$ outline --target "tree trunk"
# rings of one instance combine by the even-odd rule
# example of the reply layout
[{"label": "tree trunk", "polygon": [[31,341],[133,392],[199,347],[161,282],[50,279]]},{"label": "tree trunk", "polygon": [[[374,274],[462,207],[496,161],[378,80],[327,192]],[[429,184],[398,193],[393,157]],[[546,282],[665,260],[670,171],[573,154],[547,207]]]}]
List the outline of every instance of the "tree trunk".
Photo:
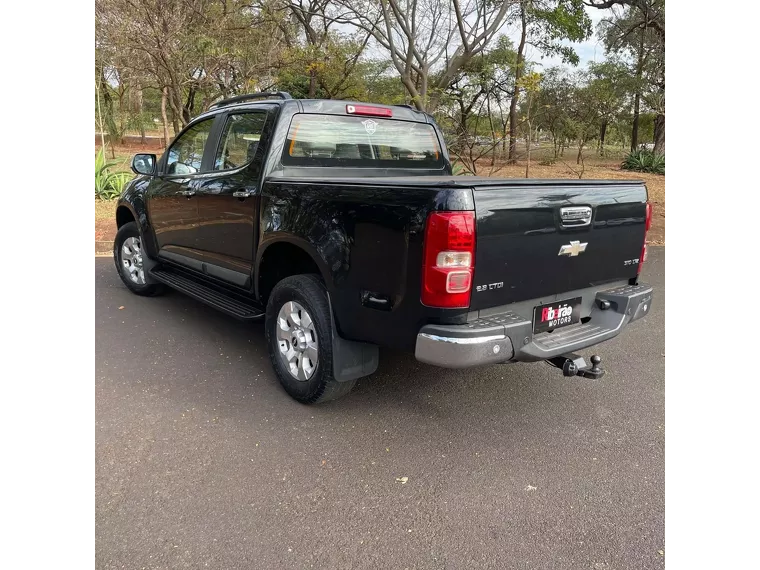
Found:
[{"label": "tree trunk", "polygon": [[496,150],[498,145],[496,142],[496,134],[494,129],[493,116],[491,111],[490,96],[486,94],[487,111],[489,119],[489,126],[491,133],[491,142],[492,146],[491,153],[491,162],[490,166],[493,167],[495,166],[496,156]]},{"label": "tree trunk", "polygon": [[631,152],[637,150],[638,144],[639,124],[641,89],[641,84],[643,72],[644,54],[644,42],[646,30],[646,26],[641,29],[641,34],[636,71],[636,91],[634,99],[634,107],[632,131],[631,146]]},{"label": "tree trunk", "polygon": [[163,128],[164,140],[164,148],[168,148],[169,142],[168,119],[166,109],[167,100],[168,96],[168,88],[164,87],[162,91],[161,104],[161,112]]},{"label": "tree trunk", "polygon": [[603,120],[600,127],[600,133],[599,152],[600,156],[604,157],[604,148],[606,133],[607,128],[608,124],[607,120]]},{"label": "tree trunk", "polygon": [[167,95],[167,99],[171,112],[172,125],[175,137],[181,129],[182,124],[180,122],[183,118],[182,114],[183,104],[179,87],[173,85],[168,87]]},{"label": "tree trunk", "polygon": [[634,109],[632,131],[631,144],[630,148],[632,153],[636,150],[638,146],[639,118],[640,110],[640,95],[637,93],[634,100]]},{"label": "tree trunk", "polygon": [[654,148],[653,152],[656,154],[665,154],[665,117],[663,113],[656,114],[654,125]]},{"label": "tree trunk", "polygon": [[529,178],[530,157],[531,151],[531,124],[529,116],[527,120],[528,126],[528,139],[526,159],[526,163],[525,178]]},{"label": "tree trunk", "polygon": [[314,66],[310,66],[309,75],[309,85],[308,98],[313,100],[316,96],[316,88],[317,84],[316,77],[316,73],[313,67]]},{"label": "tree trunk", "polygon": [[516,161],[517,155],[517,142],[516,138],[517,130],[517,106],[520,94],[518,84],[522,76],[522,71],[527,32],[526,6],[523,0],[520,6],[521,28],[521,37],[517,53],[515,72],[515,88],[510,103],[509,122],[510,134],[508,163],[513,165]]},{"label": "tree trunk", "polygon": [[183,122],[184,124],[188,124],[190,122],[192,110],[194,105],[194,101],[196,92],[196,88],[193,86],[191,86],[188,91],[188,95],[185,103],[182,110]]},{"label": "tree trunk", "polygon": [[576,164],[580,164],[582,159],[583,142],[579,141],[579,148],[577,157]]},{"label": "tree trunk", "polygon": [[104,105],[107,118],[113,116],[113,99],[109,91],[108,84],[104,73],[102,69],[101,70],[100,80],[101,84],[101,92],[103,96]]}]

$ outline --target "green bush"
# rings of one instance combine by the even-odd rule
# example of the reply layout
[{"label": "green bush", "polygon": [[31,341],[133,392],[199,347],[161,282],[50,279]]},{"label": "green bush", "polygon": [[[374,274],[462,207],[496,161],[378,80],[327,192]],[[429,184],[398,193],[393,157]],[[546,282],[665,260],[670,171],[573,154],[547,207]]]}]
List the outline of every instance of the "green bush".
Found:
[{"label": "green bush", "polygon": [[624,159],[621,168],[627,170],[660,174],[665,175],[665,156],[662,154],[656,154],[648,150],[639,150],[629,153]]},{"label": "green bush", "polygon": [[126,185],[131,180],[132,176],[129,172],[112,172],[111,170],[115,163],[106,161],[102,148],[96,156],[95,165],[95,196],[100,199],[109,200],[116,198],[122,193]]}]

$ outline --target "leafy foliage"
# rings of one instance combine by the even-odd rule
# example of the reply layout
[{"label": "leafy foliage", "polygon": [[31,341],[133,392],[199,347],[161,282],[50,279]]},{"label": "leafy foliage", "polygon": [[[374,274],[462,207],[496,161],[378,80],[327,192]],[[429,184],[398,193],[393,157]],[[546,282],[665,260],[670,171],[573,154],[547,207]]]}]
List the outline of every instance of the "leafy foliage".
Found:
[{"label": "leafy foliage", "polygon": [[658,154],[651,151],[642,149],[629,153],[625,158],[621,166],[622,169],[626,170],[659,174],[665,175],[665,156],[662,154]]},{"label": "leafy foliage", "polygon": [[117,196],[122,194],[127,184],[133,177],[131,173],[125,172],[117,172],[112,174],[110,182],[112,190],[116,193]]},{"label": "leafy foliage", "polygon": [[95,197],[104,200],[110,200],[120,196],[126,185],[131,180],[132,176],[129,172],[113,172],[111,169],[115,166],[115,162],[107,162],[102,148],[96,156],[95,163]]},{"label": "leafy foliage", "polygon": [[574,49],[566,44],[565,40],[576,42],[585,41],[592,33],[592,21],[586,12],[583,0],[534,0],[528,4],[527,16],[528,26],[528,35],[532,44],[539,48],[544,55],[559,56],[564,63],[575,65],[579,64],[579,58]]}]

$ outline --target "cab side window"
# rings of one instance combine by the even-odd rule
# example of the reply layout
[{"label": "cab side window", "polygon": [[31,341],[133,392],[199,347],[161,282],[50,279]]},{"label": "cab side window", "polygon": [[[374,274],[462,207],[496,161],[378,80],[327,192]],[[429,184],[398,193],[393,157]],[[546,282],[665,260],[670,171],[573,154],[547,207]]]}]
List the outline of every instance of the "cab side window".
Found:
[{"label": "cab side window", "polygon": [[200,172],[204,148],[209,136],[214,118],[209,118],[194,125],[180,136],[171,147],[168,152],[168,158],[166,164],[166,173],[172,175],[185,175]]},{"label": "cab side window", "polygon": [[248,112],[250,113],[229,114],[221,137],[221,141],[214,162],[214,170],[226,170],[238,168],[251,162],[255,156],[266,119],[266,112]]}]

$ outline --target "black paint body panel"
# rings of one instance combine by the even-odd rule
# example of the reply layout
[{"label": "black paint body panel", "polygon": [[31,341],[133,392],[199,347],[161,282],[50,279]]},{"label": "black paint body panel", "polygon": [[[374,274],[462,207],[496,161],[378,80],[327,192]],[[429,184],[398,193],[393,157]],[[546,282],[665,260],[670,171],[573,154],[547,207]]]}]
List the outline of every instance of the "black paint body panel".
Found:
[{"label": "black paint body panel", "polygon": [[[576,181],[584,184],[556,181],[551,185],[501,180],[492,182],[495,186],[475,187],[474,194],[477,223],[477,247],[471,309],[475,310],[587,287],[636,277],[637,265],[624,265],[627,260],[638,259],[644,242],[647,194],[643,184],[600,184],[596,181]],[[592,206],[592,219],[590,225],[573,229],[561,229],[559,211],[562,206]],[[585,252],[573,257],[559,255],[560,247],[573,241],[587,244]],[[504,283],[501,287],[478,292],[477,287],[495,283]]]},{"label": "black paint body panel", "polygon": [[380,185],[364,180],[347,182],[341,180],[312,182],[301,179],[271,179],[265,181],[262,197],[260,245],[257,256],[262,257],[270,245],[285,240],[301,247],[316,261],[330,292],[338,328],[345,338],[401,348],[413,348],[419,328],[430,322],[464,323],[469,309],[436,309],[423,306],[420,302],[423,233],[428,213],[435,210],[472,209],[471,189],[440,189],[433,185],[424,186]]}]

